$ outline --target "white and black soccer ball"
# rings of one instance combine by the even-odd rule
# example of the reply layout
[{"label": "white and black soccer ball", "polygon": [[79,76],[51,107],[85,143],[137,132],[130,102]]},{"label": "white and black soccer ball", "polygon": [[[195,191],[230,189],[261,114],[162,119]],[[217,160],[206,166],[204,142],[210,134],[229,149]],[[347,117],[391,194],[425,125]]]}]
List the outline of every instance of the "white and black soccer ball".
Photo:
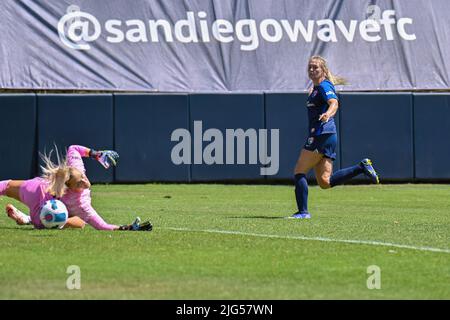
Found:
[{"label": "white and black soccer ball", "polygon": [[45,202],[40,212],[40,220],[44,227],[50,229],[58,228],[60,229],[64,226],[67,221],[68,217],[68,211],[64,203],[59,200],[52,199]]}]

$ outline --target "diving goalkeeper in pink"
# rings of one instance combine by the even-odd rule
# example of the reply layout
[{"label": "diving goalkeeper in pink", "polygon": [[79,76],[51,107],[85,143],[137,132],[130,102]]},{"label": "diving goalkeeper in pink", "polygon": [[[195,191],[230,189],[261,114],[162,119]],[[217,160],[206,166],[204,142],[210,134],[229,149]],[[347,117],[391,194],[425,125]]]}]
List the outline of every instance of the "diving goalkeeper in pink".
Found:
[{"label": "diving goalkeeper in pink", "polygon": [[0,181],[0,196],[5,195],[22,202],[29,208],[30,212],[29,216],[21,212],[9,203],[6,207],[7,215],[20,225],[31,224],[38,229],[44,228],[39,217],[41,208],[46,201],[55,198],[61,200],[67,207],[69,215],[66,227],[82,228],[86,222],[97,230],[117,230],[150,231],[152,227],[151,223],[147,221],[141,224],[138,217],[133,224],[119,226],[107,223],[96,211],[91,204],[91,184],[87,176],[82,158],[93,158],[99,161],[107,170],[111,165],[116,165],[118,154],[114,151],[109,150],[103,151],[98,151],[78,145],[73,145],[68,148],[66,158],[61,161],[58,156],[58,163],[54,165],[49,156],[42,156],[46,166],[42,166],[43,176],[28,180],[10,180]]}]

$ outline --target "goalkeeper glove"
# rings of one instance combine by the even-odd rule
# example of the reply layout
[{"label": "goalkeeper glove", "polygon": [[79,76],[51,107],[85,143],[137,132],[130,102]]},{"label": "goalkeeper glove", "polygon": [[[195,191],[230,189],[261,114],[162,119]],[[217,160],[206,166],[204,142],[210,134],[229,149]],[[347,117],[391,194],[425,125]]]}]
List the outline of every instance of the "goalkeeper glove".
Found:
[{"label": "goalkeeper glove", "polygon": [[90,151],[89,156],[95,159],[100,162],[100,163],[105,169],[109,168],[111,164],[116,167],[119,156],[117,152],[110,150],[96,151],[92,149],[90,149]]},{"label": "goalkeeper glove", "polygon": [[153,226],[152,225],[150,221],[146,221],[142,223],[141,224],[141,220],[138,216],[133,223],[129,225],[123,225],[119,227],[119,230],[128,231],[152,231]]}]

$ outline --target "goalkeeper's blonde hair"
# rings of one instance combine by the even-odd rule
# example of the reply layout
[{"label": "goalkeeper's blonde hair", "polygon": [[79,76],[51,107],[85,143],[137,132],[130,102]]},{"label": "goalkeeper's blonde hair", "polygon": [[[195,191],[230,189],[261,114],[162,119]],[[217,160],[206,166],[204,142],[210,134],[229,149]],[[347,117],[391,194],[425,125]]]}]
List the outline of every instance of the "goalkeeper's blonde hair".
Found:
[{"label": "goalkeeper's blonde hair", "polygon": [[332,82],[335,85],[343,85],[348,84],[348,81],[344,78],[341,77],[337,75],[332,74],[329,68],[328,67],[326,59],[320,56],[316,55],[310,58],[309,61],[315,60],[319,62],[320,66],[324,72],[325,76],[325,78]]},{"label": "goalkeeper's blonde hair", "polygon": [[57,148],[56,149],[56,154],[57,162],[55,163],[51,160],[51,156],[54,150],[51,150],[49,154],[42,154],[40,155],[44,164],[41,166],[42,172],[42,178],[48,181],[48,186],[46,192],[57,198],[61,198],[65,194],[67,190],[67,186],[66,184],[69,180],[72,174],[73,168],[68,166],[66,157],[63,157],[59,155]]}]

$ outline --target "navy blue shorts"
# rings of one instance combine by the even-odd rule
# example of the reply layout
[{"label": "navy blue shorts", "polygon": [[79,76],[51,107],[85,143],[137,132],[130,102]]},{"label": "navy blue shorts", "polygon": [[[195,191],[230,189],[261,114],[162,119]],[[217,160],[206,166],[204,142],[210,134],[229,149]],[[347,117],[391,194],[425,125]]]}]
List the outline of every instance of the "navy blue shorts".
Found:
[{"label": "navy blue shorts", "polygon": [[308,138],[304,146],[304,149],[322,154],[326,157],[331,159],[334,161],[336,158],[336,154],[335,150],[337,145],[337,134],[323,134],[321,135],[308,137]]}]

